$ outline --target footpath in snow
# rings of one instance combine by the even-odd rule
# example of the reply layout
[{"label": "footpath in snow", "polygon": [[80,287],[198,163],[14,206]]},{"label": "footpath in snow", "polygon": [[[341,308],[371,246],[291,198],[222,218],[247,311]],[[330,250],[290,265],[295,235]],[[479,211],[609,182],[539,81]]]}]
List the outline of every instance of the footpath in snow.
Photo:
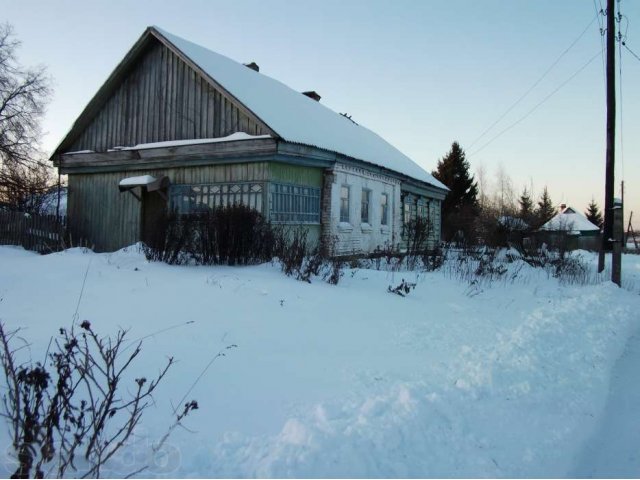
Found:
[{"label": "footpath in snow", "polygon": [[[625,256],[626,290],[609,283],[568,287],[538,268],[513,264],[502,279],[491,285],[462,282],[440,271],[427,273],[348,269],[336,287],[314,278],[312,285],[285,277],[274,264],[246,267],[176,267],[148,262],[134,247],[110,254],[96,254],[78,249],[42,256],[13,247],[0,247],[0,319],[11,328],[20,327],[34,357],[39,359],[59,327],[70,325],[77,307],[79,321],[87,319],[100,334],[112,334],[120,327],[129,329],[129,339],[144,338],[142,352],[130,372],[131,378],[153,375],[170,355],[177,361],[157,391],[154,406],[145,412],[135,443],[111,463],[104,475],[121,477],[144,466],[143,476],[164,477],[561,477],[572,475],[626,475],[639,465],[632,446],[638,444],[638,337],[640,314],[640,256]],[[213,357],[232,343],[239,346],[214,363],[189,394],[201,407],[184,421],[185,429],[176,429],[159,455],[152,455],[150,445],[162,437],[174,420],[171,412]],[[386,292],[404,278],[418,285],[406,298]],[[11,474],[14,463],[7,453],[0,461],[0,477]],[[9,445],[6,428],[1,428],[0,445]]]},{"label": "footpath in snow", "polygon": [[570,475],[582,478],[638,478],[640,474],[640,331],[637,331],[629,340],[623,353],[613,369],[607,402],[597,428],[579,457],[576,469]]}]

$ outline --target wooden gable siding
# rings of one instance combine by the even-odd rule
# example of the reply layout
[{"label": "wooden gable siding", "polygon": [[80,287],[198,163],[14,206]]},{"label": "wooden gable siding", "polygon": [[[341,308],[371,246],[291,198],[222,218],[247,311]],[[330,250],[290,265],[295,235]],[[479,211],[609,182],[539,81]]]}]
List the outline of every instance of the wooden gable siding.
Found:
[{"label": "wooden gable siding", "polygon": [[116,146],[132,146],[136,144],[163,141],[222,137],[240,131],[255,135],[269,134],[269,130],[265,125],[249,116],[244,109],[212,86],[174,53],[157,41],[151,44],[113,92],[87,126],[65,151],[93,150],[101,152]]}]

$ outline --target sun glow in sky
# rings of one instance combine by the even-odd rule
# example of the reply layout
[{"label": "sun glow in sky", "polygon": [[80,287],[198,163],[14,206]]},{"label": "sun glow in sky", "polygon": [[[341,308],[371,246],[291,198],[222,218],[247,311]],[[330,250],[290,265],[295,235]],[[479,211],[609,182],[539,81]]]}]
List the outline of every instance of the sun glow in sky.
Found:
[{"label": "sun glow in sky", "polygon": [[[605,141],[605,86],[600,29],[597,12],[602,0],[527,0],[373,1],[149,1],[3,0],[3,18],[13,26],[22,46],[18,53],[22,64],[45,64],[54,80],[55,93],[44,121],[44,148],[50,153],[61,140],[79,114],[146,27],[153,24],[240,62],[256,61],[262,72],[300,91],[317,90],[326,106],[353,116],[354,120],[378,133],[430,172],[456,139],[466,151],[473,170],[483,168],[490,183],[501,167],[512,179],[516,192],[533,187],[536,198],[546,184],[555,204],[565,202],[584,212],[592,196],[602,208],[604,201]],[[625,180],[625,226],[631,210],[640,221],[640,60],[622,47],[622,102],[618,87],[618,133],[616,167],[616,196],[620,195],[620,181]],[[622,30],[628,47],[640,56],[640,1],[621,0]],[[526,93],[583,31],[583,35],[534,88],[484,135],[480,136]]]}]

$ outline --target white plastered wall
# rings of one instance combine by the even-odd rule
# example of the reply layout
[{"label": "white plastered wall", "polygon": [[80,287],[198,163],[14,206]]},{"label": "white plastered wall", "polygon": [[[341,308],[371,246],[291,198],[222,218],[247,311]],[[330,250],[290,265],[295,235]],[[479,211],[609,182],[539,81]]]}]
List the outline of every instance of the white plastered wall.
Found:
[{"label": "white plastered wall", "polygon": [[[394,178],[370,172],[365,169],[340,164],[336,164],[334,170],[335,178],[331,191],[331,232],[335,241],[334,253],[341,255],[372,252],[378,247],[397,244],[400,239],[401,216],[400,195],[400,181]],[[350,190],[349,203],[349,222],[340,222],[340,194],[342,186],[348,186]],[[364,225],[361,221],[361,196],[363,188],[370,190],[369,223]],[[381,225],[382,212],[381,199],[383,193],[388,194],[388,225]]]}]

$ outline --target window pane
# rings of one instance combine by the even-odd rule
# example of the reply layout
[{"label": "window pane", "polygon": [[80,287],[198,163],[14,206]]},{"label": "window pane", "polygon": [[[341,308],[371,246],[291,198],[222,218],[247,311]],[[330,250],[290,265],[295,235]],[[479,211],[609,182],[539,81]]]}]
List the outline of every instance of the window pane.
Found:
[{"label": "window pane", "polygon": [[341,186],[340,209],[340,222],[349,222],[349,196],[350,190],[348,186]]},{"label": "window pane", "polygon": [[170,208],[180,214],[203,212],[221,206],[229,206],[235,204],[242,204],[262,212],[262,199],[263,183],[218,183],[216,184],[182,185],[172,185],[169,190]]},{"label": "window pane", "polygon": [[312,223],[316,224],[320,222],[320,188],[306,187],[295,185],[273,183],[270,185],[271,207],[270,218],[272,222],[299,224],[308,223]]},{"label": "window pane", "polygon": [[381,197],[381,225],[387,225],[388,223],[388,198],[387,194],[383,193]]},{"label": "window pane", "polygon": [[363,188],[361,196],[361,223],[369,223],[369,203],[370,191]]}]

